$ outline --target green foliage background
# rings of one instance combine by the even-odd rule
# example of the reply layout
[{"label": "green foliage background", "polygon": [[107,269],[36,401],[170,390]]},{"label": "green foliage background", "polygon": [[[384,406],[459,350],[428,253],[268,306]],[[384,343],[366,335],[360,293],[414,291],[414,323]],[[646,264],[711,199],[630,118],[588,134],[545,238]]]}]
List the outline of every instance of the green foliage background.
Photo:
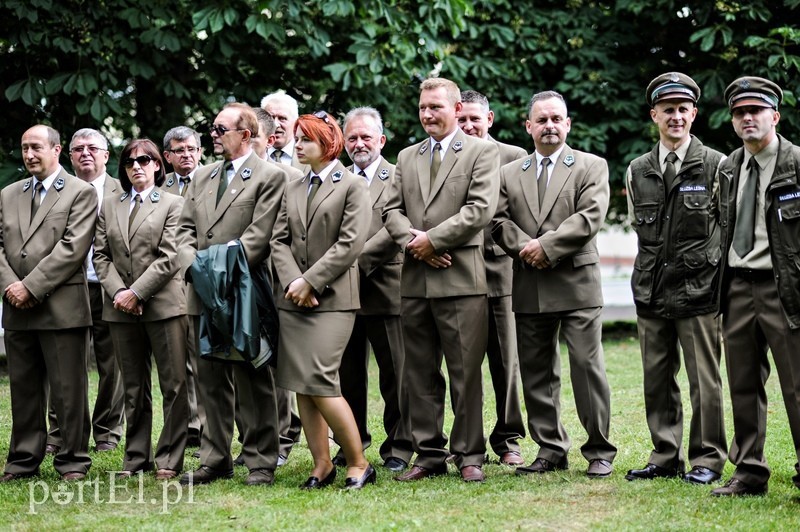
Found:
[{"label": "green foliage background", "polygon": [[301,113],[323,108],[340,115],[355,105],[373,105],[383,113],[390,140],[384,153],[389,158],[423,134],[416,115],[417,84],[434,73],[487,94],[498,117],[492,131],[495,137],[533,150],[524,129],[527,101],[534,92],[551,88],[565,94],[573,121],[569,144],[608,158],[614,197],[610,219],[625,211],[622,180],[626,163],[651,147],[657,136],[644,101],[644,87],[656,74],[677,69],[693,76],[704,90],[694,131],[707,144],[727,153],[738,145],[722,95],[726,85],[740,75],[760,75],[776,81],[786,90],[780,132],[800,143],[800,118],[795,111],[800,73],[800,0],[711,1],[707,0],[537,0],[434,0],[427,3],[407,0],[150,0],[0,0],[0,118],[0,184],[15,180],[24,175],[18,146],[22,132],[37,121],[52,124],[67,139],[80,127],[101,127],[116,144],[138,135],[160,140],[167,129],[179,123],[197,127],[209,122],[224,103],[233,99],[257,105],[264,94],[283,88],[301,101]]}]

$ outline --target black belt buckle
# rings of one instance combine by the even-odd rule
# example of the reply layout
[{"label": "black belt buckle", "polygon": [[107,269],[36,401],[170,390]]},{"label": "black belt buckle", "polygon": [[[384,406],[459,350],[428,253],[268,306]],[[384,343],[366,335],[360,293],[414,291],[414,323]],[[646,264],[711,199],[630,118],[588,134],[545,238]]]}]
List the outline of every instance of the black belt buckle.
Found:
[{"label": "black belt buckle", "polygon": [[733,275],[746,281],[752,283],[757,282],[761,282],[774,279],[774,275],[772,270],[741,268],[733,268]]}]

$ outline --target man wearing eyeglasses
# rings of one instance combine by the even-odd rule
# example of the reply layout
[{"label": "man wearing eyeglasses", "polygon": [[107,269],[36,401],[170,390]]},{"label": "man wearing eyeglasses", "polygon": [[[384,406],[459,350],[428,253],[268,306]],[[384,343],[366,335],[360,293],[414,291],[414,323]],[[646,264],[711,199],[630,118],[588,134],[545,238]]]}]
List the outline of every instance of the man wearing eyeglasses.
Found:
[{"label": "man wearing eyeglasses", "polygon": [[[223,161],[199,168],[187,194],[179,229],[179,257],[184,272],[193,263],[197,251],[214,245],[240,241],[251,269],[269,260],[269,241],[288,177],[281,169],[262,160],[253,152],[250,145],[252,136],[258,132],[258,123],[252,108],[240,103],[230,103],[218,114],[211,129],[215,155],[222,156]],[[182,475],[181,484],[202,484],[233,476],[233,460],[231,454],[234,414],[234,378],[238,397],[239,413],[244,431],[243,444],[243,459],[250,472],[246,481],[247,485],[273,484],[278,457],[278,425],[274,383],[271,373],[256,370],[250,365],[201,360],[198,364],[198,387],[200,399],[205,408],[206,420],[201,440],[199,470]],[[199,313],[202,304],[193,290],[188,293],[190,312]],[[195,342],[199,346],[199,331],[195,331]]]},{"label": "man wearing eyeglasses", "polygon": [[59,164],[61,148],[59,133],[49,126],[36,125],[23,133],[21,147],[24,163],[31,176],[7,186],[0,193],[0,287],[4,295],[2,321],[9,373],[12,417],[11,437],[5,472],[0,482],[7,482],[37,475],[45,454],[46,429],[45,412],[47,383],[61,434],[62,446],[53,458],[53,466],[64,481],[83,480],[92,464],[88,451],[89,424],[87,354],[88,331],[92,320],[84,263],[92,241],[97,210],[97,196],[91,186],[69,174]]},{"label": "man wearing eyeglasses", "polygon": [[[179,126],[169,129],[163,140],[164,158],[173,168],[173,172],[166,175],[162,189],[167,192],[185,197],[197,169],[202,152],[200,136],[195,130],[185,126]],[[199,320],[199,314],[193,316],[189,319],[187,333],[187,388],[190,412],[187,446],[196,447],[200,446],[200,437],[204,423],[205,415],[203,405],[198,401],[196,371],[197,359],[197,353],[194,341],[194,330]]]}]

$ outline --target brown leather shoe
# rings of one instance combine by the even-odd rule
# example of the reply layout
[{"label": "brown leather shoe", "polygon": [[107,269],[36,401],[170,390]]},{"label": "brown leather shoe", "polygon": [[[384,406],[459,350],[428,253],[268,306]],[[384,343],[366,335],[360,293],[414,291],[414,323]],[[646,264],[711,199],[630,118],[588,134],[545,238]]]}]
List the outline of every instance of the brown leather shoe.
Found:
[{"label": "brown leather shoe", "polygon": [[463,481],[468,482],[485,482],[485,474],[479,466],[466,466],[461,469],[461,476]]},{"label": "brown leather shoe", "polygon": [[421,480],[425,478],[442,475],[447,473],[447,468],[444,466],[435,469],[431,469],[415,465],[413,467],[403,474],[393,478],[394,480],[402,482],[409,482]]},{"label": "brown leather shoe", "polygon": [[205,466],[200,466],[197,470],[183,474],[180,479],[180,485],[193,485],[206,484],[221,479],[229,479],[233,477],[233,470],[218,470]]},{"label": "brown leather shoe", "polygon": [[589,466],[587,470],[587,476],[591,478],[605,478],[610,476],[613,471],[613,467],[612,463],[604,459],[594,459],[589,461]]},{"label": "brown leather shoe", "polygon": [[158,469],[155,475],[155,480],[169,480],[177,477],[178,473],[177,471],[169,469]]},{"label": "brown leather shoe", "polygon": [[100,441],[102,442],[97,442],[95,447],[95,451],[100,452],[105,452],[115,450],[119,444],[113,442],[105,441]]},{"label": "brown leather shoe", "polygon": [[523,467],[517,467],[515,471],[515,475],[520,475],[535,474],[553,472],[557,470],[566,470],[568,467],[568,462],[566,456],[562,460],[557,463],[550,462],[549,460],[542,458],[538,458],[532,462],[529,466]]},{"label": "brown leather shoe", "polygon": [[272,485],[274,482],[274,473],[272,470],[264,468],[258,468],[256,469],[252,469],[245,481],[245,484],[249,486],[260,485]]},{"label": "brown leather shoe", "polygon": [[85,479],[86,474],[81,472],[69,472],[62,475],[61,478],[64,481],[79,481]]},{"label": "brown leather shoe", "polygon": [[51,444],[47,444],[45,449],[45,453],[47,454],[54,455],[58,453],[60,449],[61,448],[57,445]]},{"label": "brown leather shoe", "polygon": [[711,495],[717,497],[732,497],[750,495],[765,495],[768,490],[767,484],[759,485],[751,485],[732,477],[724,486],[715,489],[711,491]]},{"label": "brown leather shoe", "polygon": [[520,453],[516,451],[508,451],[500,454],[499,460],[500,464],[510,466],[519,466],[524,465],[524,461]]},{"label": "brown leather shoe", "polygon": [[5,473],[0,479],[0,483],[4,483],[17,480],[29,478],[38,475],[40,471],[36,471],[32,473],[17,474],[13,473]]}]

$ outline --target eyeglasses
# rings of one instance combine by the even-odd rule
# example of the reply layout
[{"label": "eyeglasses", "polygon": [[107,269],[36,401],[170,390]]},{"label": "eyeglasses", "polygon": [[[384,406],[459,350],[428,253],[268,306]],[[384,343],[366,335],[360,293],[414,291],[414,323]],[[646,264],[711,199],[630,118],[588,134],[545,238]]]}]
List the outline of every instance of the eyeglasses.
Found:
[{"label": "eyeglasses", "polygon": [[329,124],[330,122],[329,121],[328,114],[325,110],[320,110],[313,113],[313,116],[324,121],[324,122]]},{"label": "eyeglasses", "polygon": [[245,129],[230,129],[223,126],[218,125],[214,125],[209,128],[209,133],[212,134],[216,133],[217,136],[221,136],[225,135],[228,131],[245,131]]},{"label": "eyeglasses", "polygon": [[188,146],[183,148],[175,149],[171,149],[166,151],[175,155],[192,154],[199,152],[200,148],[192,146]]},{"label": "eyeglasses", "polygon": [[91,145],[85,145],[83,146],[74,146],[69,150],[74,154],[82,154],[86,150],[88,150],[90,154],[95,155],[99,151],[108,151],[107,149],[101,148],[97,146]]},{"label": "eyeglasses", "polygon": [[135,158],[128,158],[123,161],[124,166],[127,168],[132,168],[134,165],[134,163],[138,163],[141,168],[148,165],[154,160],[152,156],[146,155],[142,155]]}]

